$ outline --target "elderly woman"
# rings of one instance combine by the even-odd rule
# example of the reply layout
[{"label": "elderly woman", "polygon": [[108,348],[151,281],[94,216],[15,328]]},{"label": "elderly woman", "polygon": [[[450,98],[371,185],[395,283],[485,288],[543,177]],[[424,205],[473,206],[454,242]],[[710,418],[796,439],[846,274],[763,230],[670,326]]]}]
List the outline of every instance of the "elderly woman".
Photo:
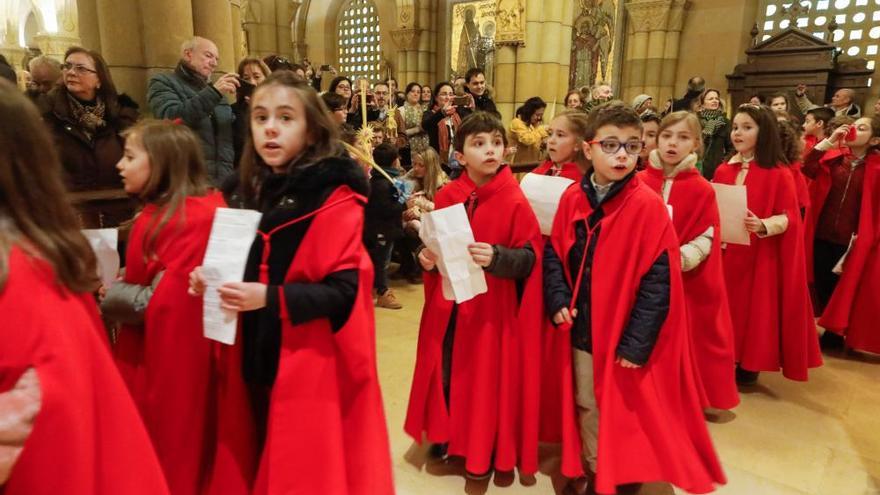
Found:
[{"label": "elderly woman", "polygon": [[[120,136],[121,132],[133,124],[139,117],[137,104],[125,95],[118,95],[104,59],[99,53],[79,47],[72,47],[67,50],[62,67],[62,83],[40,98],[39,105],[45,122],[52,133],[64,168],[67,185],[71,192],[122,189],[121,180],[115,165],[123,155],[124,141]],[[130,218],[132,211],[128,201],[122,193],[117,200],[94,200],[80,207],[81,222],[88,228],[113,227]]]}]

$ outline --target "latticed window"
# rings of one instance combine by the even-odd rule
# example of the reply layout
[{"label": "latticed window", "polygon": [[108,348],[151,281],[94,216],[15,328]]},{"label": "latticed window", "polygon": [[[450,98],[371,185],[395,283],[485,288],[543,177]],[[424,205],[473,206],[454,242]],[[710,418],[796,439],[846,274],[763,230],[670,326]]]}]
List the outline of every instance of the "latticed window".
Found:
[{"label": "latticed window", "polygon": [[339,63],[341,73],[353,79],[364,76],[370,80],[378,80],[380,72],[380,44],[379,21],[377,10],[372,0],[350,0],[339,13],[337,39]]},{"label": "latticed window", "polygon": [[[761,33],[759,40],[766,40],[774,34],[791,26],[792,18],[796,19],[796,27],[824,40],[834,44],[842,50],[841,56],[864,58],[868,60],[868,69],[874,69],[880,45],[880,0],[800,0],[798,9],[796,1],[761,0],[759,9],[758,27]],[[837,27],[832,37],[828,27],[832,22],[836,22]],[[794,5],[796,14],[792,15],[788,10]]]}]

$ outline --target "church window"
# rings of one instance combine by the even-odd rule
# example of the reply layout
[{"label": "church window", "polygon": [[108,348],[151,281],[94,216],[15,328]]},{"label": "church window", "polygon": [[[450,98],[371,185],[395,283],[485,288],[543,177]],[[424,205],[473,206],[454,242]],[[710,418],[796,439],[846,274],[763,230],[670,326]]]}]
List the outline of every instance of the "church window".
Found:
[{"label": "church window", "polygon": [[376,47],[380,44],[379,23],[378,13],[373,0],[349,0],[340,11],[338,19],[337,44],[339,48],[339,61],[340,73],[354,79],[363,77],[373,81],[380,79],[380,52]]}]

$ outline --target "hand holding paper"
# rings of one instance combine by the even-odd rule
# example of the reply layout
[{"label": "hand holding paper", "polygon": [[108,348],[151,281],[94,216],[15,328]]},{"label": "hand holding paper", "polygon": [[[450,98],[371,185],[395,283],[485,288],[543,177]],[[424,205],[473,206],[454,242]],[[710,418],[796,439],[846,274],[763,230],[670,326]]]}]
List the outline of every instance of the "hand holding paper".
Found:
[{"label": "hand holding paper", "polygon": [[118,231],[114,228],[106,229],[86,229],[81,231],[89,242],[95,254],[97,261],[98,276],[102,281],[104,287],[109,288],[116,281],[120,266],[120,258],[117,250],[118,240]]},{"label": "hand holding paper", "polygon": [[[457,204],[452,206],[423,214],[420,237],[432,254],[436,256],[436,264],[442,276],[444,298],[461,303],[487,291],[486,279],[482,269],[475,262],[469,248],[475,241],[463,204]],[[425,267],[425,261],[430,261],[424,251],[420,255],[420,260]]]},{"label": "hand holding paper", "polygon": [[746,227],[746,218],[749,212],[747,204],[747,193],[745,185],[730,185],[713,183],[720,215],[721,241],[724,243],[744,245],[750,245],[750,233]]}]

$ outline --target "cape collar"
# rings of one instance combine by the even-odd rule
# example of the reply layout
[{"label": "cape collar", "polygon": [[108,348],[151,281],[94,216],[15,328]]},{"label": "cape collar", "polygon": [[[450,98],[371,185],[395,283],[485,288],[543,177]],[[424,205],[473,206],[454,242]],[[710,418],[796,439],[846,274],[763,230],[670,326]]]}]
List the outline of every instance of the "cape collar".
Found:
[{"label": "cape collar", "polygon": [[733,165],[741,165],[741,168],[745,169],[749,169],[750,165],[755,162],[753,157],[750,161],[745,161],[743,157],[740,153],[737,153],[729,159],[727,163]]},{"label": "cape collar", "polygon": [[673,169],[667,176],[661,159],[659,154],[659,150],[651,150],[649,157],[649,167],[660,172],[666,179],[675,179],[678,175],[691,170],[696,170],[696,163],[698,158],[695,153],[690,153],[677,165]]},{"label": "cape collar", "polygon": [[459,179],[461,185],[465,193],[469,195],[475,193],[478,199],[482,200],[489,197],[506,186],[513,177],[510,167],[503,163],[493,178],[483,186],[479,187],[471,180],[466,171],[462,173]]},{"label": "cape collar", "polygon": [[621,180],[613,184],[608,192],[601,201],[599,199],[591,179],[591,174],[585,174],[580,185],[586,195],[592,209],[596,210],[602,205],[609,203],[613,199],[631,182],[637,171],[634,170]]}]

